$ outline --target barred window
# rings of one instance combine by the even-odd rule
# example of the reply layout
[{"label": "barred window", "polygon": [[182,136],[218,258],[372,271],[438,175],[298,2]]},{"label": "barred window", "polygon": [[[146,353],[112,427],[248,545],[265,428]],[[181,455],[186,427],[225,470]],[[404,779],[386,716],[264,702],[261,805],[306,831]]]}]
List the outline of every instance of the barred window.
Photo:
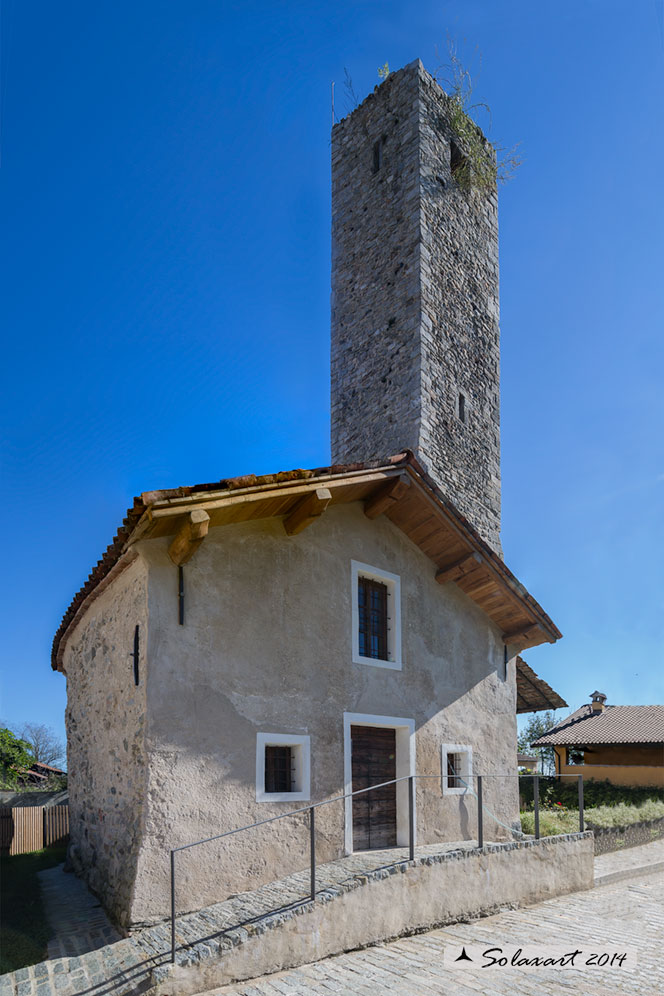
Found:
[{"label": "barred window", "polygon": [[472,790],[472,747],[468,745],[450,744],[442,744],[441,749],[441,770],[443,794],[463,794]]},{"label": "barred window", "polygon": [[388,586],[376,580],[359,576],[358,581],[359,652],[361,656],[381,660],[388,660]]},{"label": "barred window", "polygon": [[310,793],[310,736],[305,734],[298,734],[258,732],[256,743],[256,802],[290,802],[309,799]]},{"label": "barred window", "polygon": [[265,745],[265,791],[270,793],[279,792],[289,792],[293,791],[294,758],[292,748],[288,746]]},{"label": "barred window", "polygon": [[461,774],[462,765],[461,762],[461,755],[457,753],[447,753],[447,788],[461,788],[463,784]]}]

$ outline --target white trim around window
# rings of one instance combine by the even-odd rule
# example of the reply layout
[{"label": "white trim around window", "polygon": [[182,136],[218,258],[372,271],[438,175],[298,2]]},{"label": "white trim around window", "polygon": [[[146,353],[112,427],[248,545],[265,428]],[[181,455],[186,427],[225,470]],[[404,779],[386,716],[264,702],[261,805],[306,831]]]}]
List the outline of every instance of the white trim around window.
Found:
[{"label": "white trim around window", "polygon": [[[397,670],[402,670],[401,605],[400,576],[351,559],[352,639],[352,657],[353,663]],[[388,659],[384,660],[361,656],[359,650],[358,576],[367,577],[385,584],[388,590]]]},{"label": "white trim around window", "polygon": [[[271,733],[257,733],[256,752],[256,802],[285,802],[308,801],[310,797],[310,735],[295,735]],[[287,792],[265,792],[265,750],[266,746],[288,746],[293,749],[294,759],[294,790]]]},{"label": "white trim around window", "polygon": [[[441,772],[442,790],[444,795],[461,795],[473,790],[472,779],[472,747],[467,745],[449,744],[442,744],[441,749]],[[459,778],[468,783],[457,786],[449,786],[448,765],[448,755],[455,755],[457,759],[456,769]]]}]

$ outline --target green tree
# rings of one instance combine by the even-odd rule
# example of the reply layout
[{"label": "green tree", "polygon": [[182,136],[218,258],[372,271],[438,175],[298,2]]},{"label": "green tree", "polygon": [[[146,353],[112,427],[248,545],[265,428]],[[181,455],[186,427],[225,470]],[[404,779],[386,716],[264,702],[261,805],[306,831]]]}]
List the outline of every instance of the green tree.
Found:
[{"label": "green tree", "polygon": [[18,736],[29,745],[30,752],[34,760],[50,766],[59,767],[64,761],[66,757],[66,751],[63,743],[52,728],[42,724],[32,722],[24,724],[18,731]]},{"label": "green tree", "polygon": [[30,746],[26,741],[19,738],[10,730],[6,728],[0,728],[0,776],[3,782],[12,786],[16,784],[20,768],[29,768],[34,759],[30,750]]},{"label": "green tree", "polygon": [[551,729],[556,723],[555,713],[551,710],[539,713],[533,713],[530,717],[517,739],[517,747],[519,752],[535,755],[540,758],[540,769],[542,774],[550,775],[555,774],[555,755],[553,747],[549,746],[532,748],[531,744]]}]

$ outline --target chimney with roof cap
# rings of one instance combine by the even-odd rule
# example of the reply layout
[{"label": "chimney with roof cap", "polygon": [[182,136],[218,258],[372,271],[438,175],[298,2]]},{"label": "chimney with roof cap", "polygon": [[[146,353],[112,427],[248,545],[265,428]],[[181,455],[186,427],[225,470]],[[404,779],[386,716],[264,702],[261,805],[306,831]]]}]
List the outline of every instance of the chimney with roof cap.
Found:
[{"label": "chimney with roof cap", "polygon": [[591,709],[592,713],[600,713],[604,711],[607,695],[598,691],[591,693]]},{"label": "chimney with roof cap", "polygon": [[[500,553],[499,323],[497,193],[493,181],[488,188],[472,181],[472,164],[451,124],[453,105],[419,60],[390,75],[349,115],[334,125],[332,133],[332,271],[331,434],[333,463],[369,462],[410,449],[436,484],[490,545]],[[493,149],[477,129],[477,135],[489,161],[495,162]]]}]

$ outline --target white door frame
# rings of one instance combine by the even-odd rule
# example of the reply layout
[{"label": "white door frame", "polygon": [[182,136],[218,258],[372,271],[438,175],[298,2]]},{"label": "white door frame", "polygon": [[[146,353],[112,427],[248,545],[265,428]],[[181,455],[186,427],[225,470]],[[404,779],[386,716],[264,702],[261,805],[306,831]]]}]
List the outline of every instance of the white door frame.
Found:
[{"label": "white door frame", "polygon": [[[352,792],[351,726],[363,726],[396,729],[396,778],[416,773],[415,749],[415,723],[414,719],[355,713],[344,713],[344,794]],[[396,784],[397,846],[405,846],[409,844],[408,782],[404,780]],[[345,854],[353,854],[352,798],[345,798]],[[414,826],[416,829],[416,809],[414,815]]]}]

